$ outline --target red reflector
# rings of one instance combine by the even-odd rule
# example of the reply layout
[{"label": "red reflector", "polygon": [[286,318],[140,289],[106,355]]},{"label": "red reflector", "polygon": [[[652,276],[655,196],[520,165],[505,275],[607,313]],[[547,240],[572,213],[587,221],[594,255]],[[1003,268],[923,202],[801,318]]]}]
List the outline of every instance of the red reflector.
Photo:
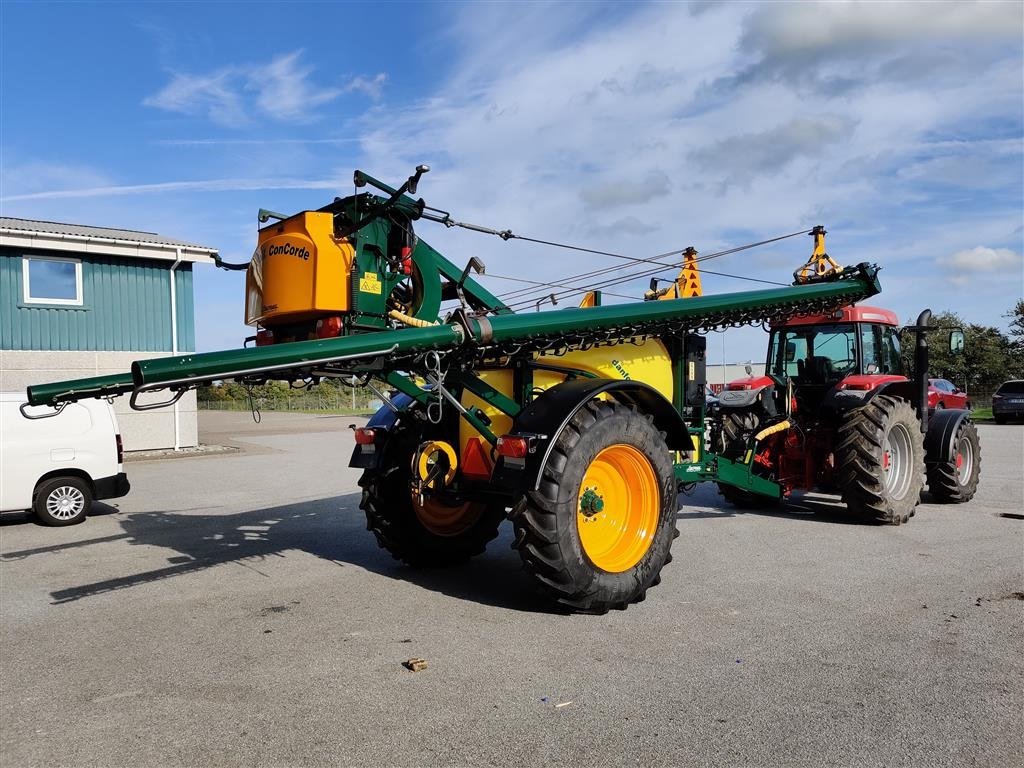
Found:
[{"label": "red reflector", "polygon": [[374,444],[375,438],[375,430],[372,428],[359,428],[355,430],[355,442],[360,445],[370,445]]},{"label": "red reflector", "polygon": [[316,334],[318,338],[333,338],[341,335],[342,325],[342,320],[340,316],[333,316],[316,321]]},{"label": "red reflector", "polygon": [[496,447],[499,455],[509,458],[524,458],[528,452],[528,442],[526,438],[506,435],[498,438]]},{"label": "red reflector", "polygon": [[116,449],[117,463],[119,464],[123,463],[123,446],[122,437],[119,433],[115,435]]},{"label": "red reflector", "polygon": [[725,389],[732,391],[751,390],[752,385],[747,383],[731,383]]},{"label": "red reflector", "polygon": [[255,340],[256,347],[269,345],[274,343],[273,332],[269,330],[259,330],[256,335]]}]

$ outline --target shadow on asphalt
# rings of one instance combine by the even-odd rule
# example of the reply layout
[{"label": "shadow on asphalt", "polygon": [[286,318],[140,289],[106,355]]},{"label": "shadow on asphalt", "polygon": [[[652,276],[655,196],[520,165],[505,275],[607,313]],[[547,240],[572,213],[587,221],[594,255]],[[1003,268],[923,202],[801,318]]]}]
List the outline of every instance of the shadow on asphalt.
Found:
[{"label": "shadow on asphalt", "polygon": [[694,511],[686,511],[694,502],[688,501],[686,495],[680,496],[680,510],[676,518],[680,521],[702,519],[724,519],[747,515],[844,525],[873,526],[880,525],[875,521],[861,519],[848,513],[845,506],[838,498],[816,493],[812,494],[797,494],[778,505],[761,508],[737,508],[713,491],[705,491],[693,500],[703,507],[716,506],[714,510],[701,509]]},{"label": "shadow on asphalt", "polygon": [[[234,514],[198,514],[192,509],[128,514],[119,520],[123,533],[5,553],[1,560],[8,561],[121,540],[129,544],[155,547],[179,553],[168,557],[165,567],[57,590],[50,593],[56,605],[233,563],[259,571],[259,561],[282,556],[290,550],[301,551],[343,567],[356,566],[389,578],[402,580],[456,598],[507,609],[539,613],[561,613],[557,607],[535,593],[529,580],[522,572],[519,558],[509,547],[509,532],[507,524],[485,554],[457,567],[438,569],[413,568],[400,563],[378,547],[373,536],[366,531],[357,493]],[[804,496],[768,510],[743,510],[730,507],[723,500],[720,509],[687,512],[687,497],[682,496],[677,519],[681,522],[705,518],[728,518],[747,514],[826,523],[862,525],[866,523],[846,514],[843,505],[831,499]],[[100,504],[103,515],[118,511],[114,508]],[[704,506],[713,499],[714,493],[698,500]]]},{"label": "shadow on asphalt", "polygon": [[[39,524],[31,511],[25,511],[23,512],[13,512],[0,514],[0,528],[14,525]],[[100,517],[118,513],[120,510],[116,507],[100,501],[94,501],[91,509],[86,519],[90,517]]]},{"label": "shadow on asphalt", "polygon": [[358,510],[358,493],[229,515],[184,513],[189,510],[129,514],[118,521],[125,533],[6,553],[2,557],[5,562],[67,549],[75,549],[123,539],[129,544],[161,548],[179,553],[168,557],[165,567],[57,590],[49,593],[56,605],[204,570],[222,564],[236,563],[259,572],[259,561],[282,556],[289,550],[299,550],[343,567],[356,566],[389,578],[400,579],[453,597],[512,610],[549,613],[560,612],[535,593],[531,583],[521,570],[520,558],[510,548],[507,531],[491,542],[486,553],[462,565],[443,569],[416,569],[400,563],[378,547],[373,535],[366,530],[363,513]]}]

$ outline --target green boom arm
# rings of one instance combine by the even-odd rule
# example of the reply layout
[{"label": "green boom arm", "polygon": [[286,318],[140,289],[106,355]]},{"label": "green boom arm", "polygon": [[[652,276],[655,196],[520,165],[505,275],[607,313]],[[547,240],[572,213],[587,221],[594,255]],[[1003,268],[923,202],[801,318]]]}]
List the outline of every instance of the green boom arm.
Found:
[{"label": "green boom arm", "polygon": [[454,356],[472,366],[472,360],[526,350],[570,349],[687,331],[691,332],[784,319],[799,314],[828,312],[879,293],[876,266],[864,264],[848,268],[834,279],[789,287],[665,301],[640,302],[581,309],[577,308],[525,314],[510,313],[466,318],[462,323],[364,333],[352,336],[139,361],[133,362],[131,373],[31,386],[27,390],[29,404],[55,406],[85,398],[132,393],[133,399],[142,392],[163,389],[179,392],[216,380],[239,379],[247,381],[369,374],[384,376],[392,370],[428,372],[437,368],[442,358]]}]

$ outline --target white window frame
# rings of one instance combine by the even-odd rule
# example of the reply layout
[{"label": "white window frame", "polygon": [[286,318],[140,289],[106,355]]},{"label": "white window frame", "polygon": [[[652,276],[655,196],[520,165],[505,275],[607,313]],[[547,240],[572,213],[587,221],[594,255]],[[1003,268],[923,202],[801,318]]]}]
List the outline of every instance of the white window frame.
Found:
[{"label": "white window frame", "polygon": [[[23,299],[24,304],[64,306],[84,306],[82,275],[82,263],[80,259],[46,256],[22,255]],[[76,299],[69,299],[34,297],[30,293],[30,276],[29,261],[48,261],[68,263],[73,263],[75,267]]]}]

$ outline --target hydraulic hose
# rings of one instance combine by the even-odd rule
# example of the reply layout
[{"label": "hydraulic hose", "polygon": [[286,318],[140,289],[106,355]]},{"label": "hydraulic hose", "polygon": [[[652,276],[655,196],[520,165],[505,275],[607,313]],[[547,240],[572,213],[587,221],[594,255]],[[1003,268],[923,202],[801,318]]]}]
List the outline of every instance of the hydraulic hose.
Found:
[{"label": "hydraulic hose", "polygon": [[766,428],[757,433],[754,437],[754,442],[760,442],[765,438],[773,434],[787,430],[792,426],[791,422],[788,419]]},{"label": "hydraulic hose", "polygon": [[218,254],[214,254],[213,257],[216,267],[229,271],[241,271],[246,270],[249,266],[250,262],[240,263],[232,263],[223,261]]},{"label": "hydraulic hose", "polygon": [[410,327],[424,328],[433,327],[439,323],[419,319],[394,309],[388,312],[388,316]]}]

